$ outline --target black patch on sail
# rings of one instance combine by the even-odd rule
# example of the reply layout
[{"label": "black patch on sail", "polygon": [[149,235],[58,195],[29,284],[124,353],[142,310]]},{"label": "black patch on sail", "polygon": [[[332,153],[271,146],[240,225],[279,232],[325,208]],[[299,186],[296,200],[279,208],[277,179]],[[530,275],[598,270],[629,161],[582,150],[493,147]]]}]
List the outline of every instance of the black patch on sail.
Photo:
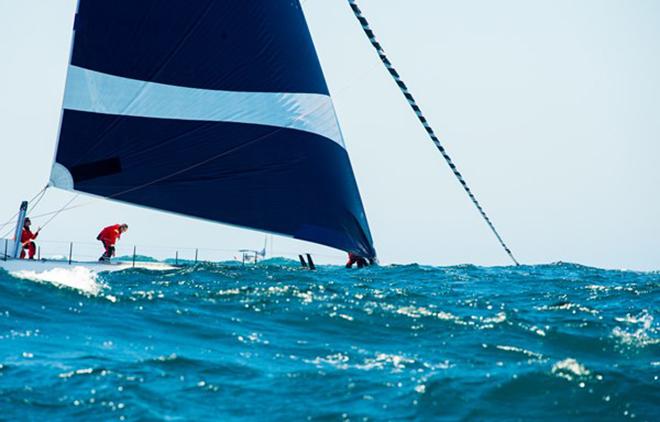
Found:
[{"label": "black patch on sail", "polygon": [[118,173],[122,171],[121,163],[119,157],[113,157],[108,159],[100,160],[73,166],[70,171],[75,182],[79,182],[93,179]]}]

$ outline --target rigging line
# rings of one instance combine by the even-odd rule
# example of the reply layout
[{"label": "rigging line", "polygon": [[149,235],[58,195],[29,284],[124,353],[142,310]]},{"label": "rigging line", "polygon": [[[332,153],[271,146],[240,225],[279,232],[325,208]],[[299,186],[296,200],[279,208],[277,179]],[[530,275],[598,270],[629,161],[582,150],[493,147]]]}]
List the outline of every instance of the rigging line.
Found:
[{"label": "rigging line", "polygon": [[10,236],[14,230],[15,227],[13,225],[10,230],[6,232],[1,235],[0,234],[0,239],[5,239],[9,237],[7,236]]},{"label": "rigging line", "polygon": [[101,199],[94,199],[87,202],[72,206],[64,208],[61,208],[57,210],[43,213],[35,216],[31,216],[32,219],[36,219],[49,216],[60,213],[60,212],[65,211],[90,205]]},{"label": "rigging line", "polygon": [[[37,205],[41,199],[45,193],[45,192],[48,187],[49,186],[46,186],[31,198],[28,202],[28,204],[32,203],[35,199],[36,198],[41,195],[41,196],[37,201]],[[14,223],[14,219],[17,217],[19,212],[16,212],[11,218],[7,220],[4,224],[0,225],[0,230],[4,229],[7,225]],[[13,231],[13,226],[12,229]]]},{"label": "rigging line", "polygon": [[425,117],[417,103],[398,73],[387,57],[381,45],[377,39],[368,22],[362,13],[355,0],[347,0],[363,31],[367,36],[372,45],[376,50],[380,59],[405,97],[407,101],[426,131],[428,135],[447,163],[455,176],[503,248],[511,259],[516,265],[520,265],[509,248],[506,244],[471,190],[464,178],[443,146]]},{"label": "rigging line", "polygon": [[[0,226],[0,230],[4,229],[7,225],[16,223],[14,221],[14,219],[18,216],[18,212],[16,212],[13,216],[8,219],[7,222],[6,222]],[[12,229],[13,231],[13,226]],[[3,235],[2,237],[4,237]]]},{"label": "rigging line", "polygon": [[78,198],[79,194],[77,194],[72,198],[63,206],[58,210],[50,214],[54,214],[41,226],[41,230],[42,229],[48,225],[57,215],[66,209],[68,209],[67,207],[76,199]]},{"label": "rigging line", "polygon": [[29,211],[30,212],[34,212],[35,208],[36,209],[40,202],[44,197],[47,190],[49,186],[47,184],[42,190],[39,197],[36,201],[35,204],[30,206]]}]

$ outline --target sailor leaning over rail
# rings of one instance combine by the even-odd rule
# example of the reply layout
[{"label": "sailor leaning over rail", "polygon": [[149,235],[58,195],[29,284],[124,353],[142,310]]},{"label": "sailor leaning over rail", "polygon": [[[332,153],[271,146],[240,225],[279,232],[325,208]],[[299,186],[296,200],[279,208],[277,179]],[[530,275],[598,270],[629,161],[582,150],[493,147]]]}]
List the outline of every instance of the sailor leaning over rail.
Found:
[{"label": "sailor leaning over rail", "polygon": [[125,233],[128,229],[128,224],[117,224],[110,226],[106,227],[101,231],[97,237],[97,240],[101,241],[104,247],[105,251],[99,259],[100,262],[109,262],[115,254],[115,246],[116,242],[120,239],[122,233]]}]

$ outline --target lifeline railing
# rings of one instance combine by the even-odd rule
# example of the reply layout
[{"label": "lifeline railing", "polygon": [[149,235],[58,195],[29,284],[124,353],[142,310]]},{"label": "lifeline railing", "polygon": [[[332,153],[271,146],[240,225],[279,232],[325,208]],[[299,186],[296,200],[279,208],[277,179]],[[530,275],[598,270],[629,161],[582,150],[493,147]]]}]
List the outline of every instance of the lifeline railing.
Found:
[{"label": "lifeline railing", "polygon": [[[252,264],[275,257],[287,258],[297,262],[300,252],[277,250],[264,255],[259,251],[250,249],[181,247],[124,243],[120,241],[116,246],[116,251],[114,261],[131,262],[135,265],[136,262],[164,262],[178,266],[185,265],[191,265],[204,262],[221,262],[234,261],[244,264]],[[36,252],[34,258],[38,260],[65,262],[70,265],[80,262],[96,262],[104,251],[101,242],[75,241],[36,240]],[[0,260],[13,259],[13,239],[0,239]],[[340,254],[322,254],[314,253],[314,255],[332,259],[341,262],[344,256]]]}]

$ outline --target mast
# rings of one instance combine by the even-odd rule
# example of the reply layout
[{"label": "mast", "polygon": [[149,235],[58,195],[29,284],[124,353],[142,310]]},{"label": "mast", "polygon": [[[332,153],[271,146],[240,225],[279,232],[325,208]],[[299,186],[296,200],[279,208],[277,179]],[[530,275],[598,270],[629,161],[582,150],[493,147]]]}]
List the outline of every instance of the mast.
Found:
[{"label": "mast", "polygon": [[21,239],[22,231],[25,219],[27,213],[28,201],[22,201],[20,207],[17,219],[15,234],[15,247],[13,253],[13,258],[18,258],[22,248]]}]

